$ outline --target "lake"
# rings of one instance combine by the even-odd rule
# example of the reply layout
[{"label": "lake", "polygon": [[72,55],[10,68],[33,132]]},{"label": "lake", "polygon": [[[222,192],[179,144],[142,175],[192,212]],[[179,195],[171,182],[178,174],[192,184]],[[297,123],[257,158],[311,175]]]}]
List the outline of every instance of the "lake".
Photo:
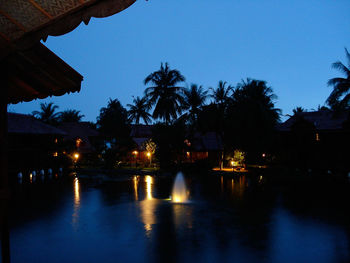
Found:
[{"label": "lake", "polygon": [[170,197],[175,176],[132,176],[106,181],[99,177],[95,178],[82,175],[59,175],[31,178],[24,177],[22,183],[14,182],[10,215],[10,245],[12,262],[203,262],[316,262],[320,263],[341,262],[350,262],[350,185],[348,179],[329,176],[280,180],[269,179],[268,175],[228,175],[184,175],[189,197],[189,203],[171,203]]}]

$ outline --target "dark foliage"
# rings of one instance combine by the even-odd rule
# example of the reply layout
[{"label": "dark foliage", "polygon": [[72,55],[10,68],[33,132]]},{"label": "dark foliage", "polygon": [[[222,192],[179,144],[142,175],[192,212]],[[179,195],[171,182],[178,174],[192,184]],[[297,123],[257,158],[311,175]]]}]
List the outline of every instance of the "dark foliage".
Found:
[{"label": "dark foliage", "polygon": [[248,161],[256,161],[262,153],[268,151],[273,139],[274,129],[279,120],[279,116],[280,110],[275,108],[274,103],[275,96],[271,88],[267,86],[265,81],[250,79],[240,82],[234,91],[226,113],[225,136],[226,147],[240,149],[246,152]]},{"label": "dark foliage", "polygon": [[184,121],[177,121],[170,125],[162,123],[157,123],[153,128],[153,140],[157,146],[155,154],[157,159],[160,163],[160,167],[167,169],[175,166],[181,163],[183,154],[185,137],[186,133],[186,127]]},{"label": "dark foliage", "polygon": [[347,49],[345,48],[346,57],[348,61],[348,66],[345,66],[342,62],[338,61],[332,64],[332,67],[342,72],[346,76],[343,78],[339,77],[333,78],[328,81],[328,86],[333,86],[333,90],[328,98],[326,102],[334,111],[339,111],[350,108],[350,55]]},{"label": "dark foliage", "polygon": [[170,123],[171,121],[176,119],[179,114],[181,114],[183,101],[182,92],[183,88],[175,85],[181,82],[185,81],[185,77],[177,70],[171,70],[166,62],[164,67],[162,62],[160,70],[154,72],[147,76],[144,81],[145,85],[152,84],[153,86],[148,87],[145,91],[145,95],[148,99],[149,104],[155,107],[152,115],[154,119],[158,119],[163,120],[167,123]]}]

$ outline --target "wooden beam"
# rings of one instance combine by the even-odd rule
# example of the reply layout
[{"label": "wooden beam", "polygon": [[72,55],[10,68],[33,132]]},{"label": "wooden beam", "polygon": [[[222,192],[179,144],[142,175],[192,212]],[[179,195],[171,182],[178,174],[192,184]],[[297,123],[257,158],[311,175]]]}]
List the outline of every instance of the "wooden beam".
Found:
[{"label": "wooden beam", "polygon": [[7,136],[8,132],[7,109],[8,95],[8,90],[7,65],[1,62],[0,69],[1,73],[2,91],[2,96],[0,96],[0,162],[0,219],[1,241],[1,250],[2,262],[10,263],[10,249],[9,226],[8,222],[9,200],[8,173],[8,140]]},{"label": "wooden beam", "polygon": [[8,14],[4,11],[0,9],[0,14],[6,17],[9,21],[17,26],[21,31],[25,32],[27,31],[25,27],[19,22],[13,18]]},{"label": "wooden beam", "polygon": [[0,37],[7,41],[8,42],[10,42],[10,39],[4,34],[0,32]]},{"label": "wooden beam", "polygon": [[38,3],[33,0],[28,0],[31,4],[43,14],[48,18],[51,19],[53,18],[48,12],[41,7]]}]

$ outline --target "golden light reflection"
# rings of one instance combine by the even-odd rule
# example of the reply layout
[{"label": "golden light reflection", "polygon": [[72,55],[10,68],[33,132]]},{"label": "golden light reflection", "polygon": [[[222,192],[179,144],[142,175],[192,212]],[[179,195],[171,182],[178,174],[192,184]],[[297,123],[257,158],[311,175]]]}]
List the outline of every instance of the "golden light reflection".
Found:
[{"label": "golden light reflection", "polygon": [[74,227],[77,227],[79,217],[80,203],[80,188],[79,179],[76,177],[73,182],[74,200],[74,209],[72,217],[72,222]]},{"label": "golden light reflection", "polygon": [[138,176],[134,176],[133,178],[134,192],[135,196],[135,200],[138,201]]},{"label": "golden light reflection", "polygon": [[156,223],[156,212],[155,214],[156,207],[158,203],[158,200],[152,199],[154,200],[145,200],[141,202],[140,201],[141,215],[141,219],[144,225],[144,228],[147,236],[149,237],[152,231],[154,223],[155,225]]},{"label": "golden light reflection", "polygon": [[153,177],[149,176],[147,176],[145,177],[146,187],[146,198],[147,200],[151,200],[153,199],[152,192],[153,181]]},{"label": "golden light reflection", "polygon": [[29,178],[30,179],[30,183],[34,182],[33,181],[33,177],[32,173],[30,173]]},{"label": "golden light reflection", "polygon": [[221,192],[225,191],[224,190],[224,185],[223,176],[221,176],[221,181],[220,179],[221,183]]},{"label": "golden light reflection", "polygon": [[174,204],[173,207],[173,216],[176,227],[185,227],[189,229],[193,228],[193,207],[191,206],[186,205],[182,204]]}]

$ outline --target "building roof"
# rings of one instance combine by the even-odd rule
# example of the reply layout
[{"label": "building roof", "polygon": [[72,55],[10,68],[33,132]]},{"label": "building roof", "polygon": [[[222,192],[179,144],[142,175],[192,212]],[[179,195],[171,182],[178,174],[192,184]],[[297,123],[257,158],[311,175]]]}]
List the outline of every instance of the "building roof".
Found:
[{"label": "building roof", "polygon": [[67,135],[65,134],[67,133],[60,129],[54,127],[50,125],[44,123],[32,117],[34,116],[15,113],[8,113],[8,133],[11,134],[26,134],[53,135],[62,135],[60,136]]},{"label": "building roof", "polygon": [[223,149],[223,146],[222,141],[219,135],[215,132],[208,132],[204,134],[198,133],[196,133],[192,142],[191,141],[191,146],[193,150],[198,151],[218,151]]},{"label": "building roof", "polygon": [[95,129],[91,128],[89,123],[87,122],[69,122],[65,123],[61,123],[58,127],[60,129],[66,132],[66,138],[73,139],[80,138],[84,140],[84,138],[93,137],[97,137],[100,135],[99,134]]},{"label": "building roof", "polygon": [[286,121],[278,126],[276,130],[283,131],[290,131],[294,123],[300,119],[303,119],[313,124],[316,130],[335,130],[343,128],[343,124],[347,119],[349,113],[345,112],[335,115],[332,111],[326,110],[320,110],[322,111],[304,112],[298,113],[292,116]]},{"label": "building roof", "polygon": [[52,96],[59,96],[71,92],[79,92],[83,77],[57,56],[43,45],[39,41],[45,41],[49,35],[53,36],[57,36],[65,34],[73,30],[83,21],[87,25],[92,17],[100,18],[110,16],[119,12],[127,8],[137,0],[23,0],[4,0],[0,2],[0,65],[8,78],[8,99],[7,103],[14,103]]},{"label": "building roof", "polygon": [[51,96],[59,96],[71,92],[79,92],[80,90],[83,77],[66,63],[42,44],[40,43],[29,49],[14,52],[1,62],[6,65],[9,88],[8,89],[8,103],[16,103],[26,101],[30,101],[38,98],[42,99]]},{"label": "building roof", "polygon": [[91,128],[89,123],[87,122],[66,122],[68,123],[63,123],[58,126],[60,129],[64,130],[67,134],[65,137],[66,139],[71,140],[81,139],[81,143],[79,147],[79,151],[82,153],[87,153],[95,151],[95,149],[90,140],[91,137],[97,137],[100,135],[99,134],[95,129]]},{"label": "building roof", "polygon": [[131,137],[142,138],[151,138],[152,136],[152,125],[137,124],[139,125],[133,124],[135,125],[131,125],[131,131],[130,135]]},{"label": "building roof", "polygon": [[57,36],[65,34],[73,30],[83,21],[87,25],[92,17],[100,18],[110,16],[119,12],[127,8],[137,0],[44,0],[5,0],[0,2],[0,59],[13,49],[18,49],[29,48],[34,44],[38,44],[41,40],[45,41],[49,35],[53,36]]}]

